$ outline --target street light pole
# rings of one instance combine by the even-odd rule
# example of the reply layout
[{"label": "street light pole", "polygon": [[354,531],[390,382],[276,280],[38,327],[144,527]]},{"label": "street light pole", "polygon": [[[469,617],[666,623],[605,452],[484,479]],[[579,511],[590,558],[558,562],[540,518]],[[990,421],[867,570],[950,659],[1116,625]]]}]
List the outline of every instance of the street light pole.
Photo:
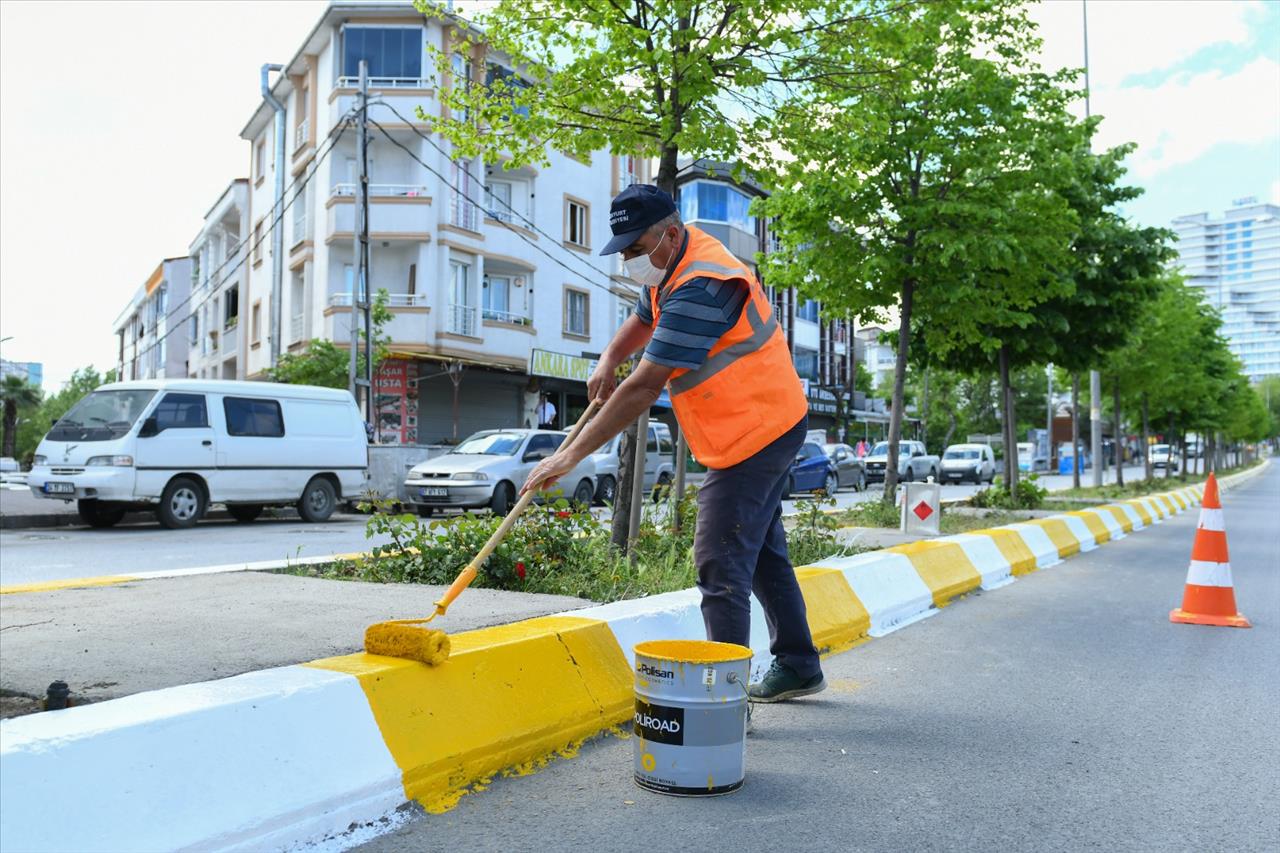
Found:
[{"label": "street light pole", "polygon": [[[1103,484],[1102,463],[1101,383],[1100,371],[1090,370],[1090,409],[1091,453],[1093,461],[1093,472],[1092,479],[1094,487],[1099,487]],[[1087,0],[1082,0],[1083,45],[1084,51],[1085,95],[1086,120],[1091,117],[1089,64],[1087,9]]]}]

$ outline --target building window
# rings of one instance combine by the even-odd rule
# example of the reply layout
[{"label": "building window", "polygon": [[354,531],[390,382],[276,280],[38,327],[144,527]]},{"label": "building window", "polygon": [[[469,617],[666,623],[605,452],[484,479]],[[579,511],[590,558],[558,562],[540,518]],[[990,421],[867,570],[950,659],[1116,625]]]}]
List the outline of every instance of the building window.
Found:
[{"label": "building window", "polygon": [[[513,95],[513,90],[521,90],[529,88],[529,83],[520,77],[513,71],[497,64],[489,63],[486,68],[485,83],[486,89],[493,90],[496,83],[503,87],[502,94],[509,96]],[[529,108],[525,106],[516,106],[513,111],[514,114],[529,118]]]},{"label": "building window", "polygon": [[385,27],[345,26],[342,32],[342,53],[341,82],[354,84],[359,76],[359,63],[363,58],[367,63],[368,75],[372,83],[375,79],[380,83],[408,82],[419,83],[422,76],[422,54],[423,36],[421,27]]},{"label": "building window", "polygon": [[251,341],[255,344],[259,343],[261,339],[261,301],[259,300],[253,303],[251,315]]},{"label": "building window", "polygon": [[224,325],[228,327],[232,326],[238,318],[238,286],[232,286],[226,293],[224,300]]},{"label": "building window", "polygon": [[292,200],[293,226],[293,239],[295,244],[305,241],[308,237],[308,205],[310,197],[310,189],[309,184],[300,189]]},{"label": "building window", "polygon": [[228,435],[246,437],[283,437],[285,432],[280,404],[274,400],[233,397],[224,397],[223,404]]},{"label": "building window", "polygon": [[756,218],[748,213],[751,200],[750,196],[727,184],[709,181],[694,181],[681,188],[679,195],[679,205],[682,218],[685,222],[703,221],[724,223],[752,234],[756,234]]},{"label": "building window", "polygon": [[620,174],[620,190],[635,184],[641,183],[641,173],[640,158],[632,156],[624,156],[619,158]]},{"label": "building window", "polygon": [[620,329],[627,319],[631,316],[634,305],[634,300],[629,301],[626,297],[618,296],[615,306],[614,331]]},{"label": "building window", "polygon": [[[451,86],[460,87],[464,91],[469,90],[473,77],[473,65],[469,58],[461,54],[454,54],[451,61],[452,79]],[[456,119],[465,122],[468,118],[468,112],[464,107],[457,111]]]},{"label": "building window", "polygon": [[589,214],[589,206],[585,203],[566,197],[565,214],[565,241],[570,244],[585,248],[590,247],[588,230]]},{"label": "building window", "polygon": [[800,304],[796,314],[796,318],[813,322],[818,322],[819,318],[819,302],[808,299],[804,299]]},{"label": "building window", "polygon": [[199,317],[197,313],[193,312],[189,318],[189,343],[194,346],[199,340]]},{"label": "building window", "polygon": [[564,333],[573,335],[589,336],[589,294],[583,291],[567,288],[565,292],[564,315]]},{"label": "building window", "polygon": [[264,137],[257,142],[255,149],[255,165],[256,183],[260,184],[264,180],[266,171],[266,140]]},{"label": "building window", "polygon": [[254,236],[252,255],[254,265],[260,264],[262,260],[263,228],[263,220],[259,219],[255,225],[253,234]]},{"label": "building window", "polygon": [[797,346],[794,349],[794,360],[797,373],[800,377],[814,381],[818,380],[818,355],[817,351]]},{"label": "building window", "polygon": [[476,336],[476,313],[472,300],[470,285],[470,264],[451,260],[451,273],[450,312],[448,322],[448,332],[466,336]]},{"label": "building window", "polygon": [[452,224],[457,227],[473,231],[478,230],[477,214],[472,174],[465,160],[452,161],[451,176],[451,183],[454,188],[451,215]]},{"label": "building window", "polygon": [[511,276],[487,275],[483,279],[482,291],[482,299],[483,315],[485,319],[507,322],[513,322],[514,315],[511,309],[512,283]]},{"label": "building window", "polygon": [[485,199],[486,213],[489,217],[506,222],[514,221],[512,210],[513,187],[510,182],[490,180],[485,189]]}]

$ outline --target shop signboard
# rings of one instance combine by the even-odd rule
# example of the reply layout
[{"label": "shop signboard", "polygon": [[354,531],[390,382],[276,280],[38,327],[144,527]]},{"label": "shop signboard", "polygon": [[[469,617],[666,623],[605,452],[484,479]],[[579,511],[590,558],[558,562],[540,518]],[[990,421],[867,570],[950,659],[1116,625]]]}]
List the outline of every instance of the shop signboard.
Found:
[{"label": "shop signboard", "polygon": [[378,414],[377,427],[377,439],[379,444],[417,444],[418,390],[417,386],[418,362],[405,359],[387,359],[381,365],[375,380],[376,388],[375,406]]}]

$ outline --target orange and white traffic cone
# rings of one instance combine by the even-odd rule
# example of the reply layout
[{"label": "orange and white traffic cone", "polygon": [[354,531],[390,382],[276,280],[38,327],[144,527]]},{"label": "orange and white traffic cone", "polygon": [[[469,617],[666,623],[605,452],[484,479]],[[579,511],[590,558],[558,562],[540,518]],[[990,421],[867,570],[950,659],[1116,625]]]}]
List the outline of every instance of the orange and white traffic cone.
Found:
[{"label": "orange and white traffic cone", "polygon": [[1223,515],[1215,477],[1211,472],[1205,486],[1182,606],[1170,612],[1171,622],[1246,628],[1252,627],[1247,618],[1238,612],[1234,594]]}]

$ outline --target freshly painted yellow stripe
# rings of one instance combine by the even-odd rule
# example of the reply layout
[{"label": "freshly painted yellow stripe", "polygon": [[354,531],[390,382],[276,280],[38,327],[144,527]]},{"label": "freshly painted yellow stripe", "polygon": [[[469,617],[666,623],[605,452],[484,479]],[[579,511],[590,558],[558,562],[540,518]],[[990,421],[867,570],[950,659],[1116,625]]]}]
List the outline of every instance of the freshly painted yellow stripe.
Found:
[{"label": "freshly painted yellow stripe", "polygon": [[21,584],[0,587],[0,595],[43,592],[69,589],[97,587],[120,584],[138,580],[136,576],[118,575],[116,576],[103,576],[75,579],[69,579]]},{"label": "freshly painted yellow stripe", "polygon": [[1171,498],[1183,511],[1187,508],[1188,502],[1180,490],[1169,493]]},{"label": "freshly painted yellow stripe", "polygon": [[981,586],[981,575],[964,550],[954,542],[920,541],[891,547],[885,550],[906,555],[923,581],[930,588],[936,606],[943,607],[959,596]]},{"label": "freshly painted yellow stripe", "polygon": [[1102,544],[1110,541],[1110,531],[1102,520],[1094,512],[1080,511],[1071,511],[1065,514],[1080,518],[1084,523],[1094,537],[1096,544]]},{"label": "freshly painted yellow stripe", "polygon": [[1151,526],[1154,522],[1154,518],[1151,513],[1143,502],[1137,499],[1132,499],[1125,501],[1137,512],[1145,527]]},{"label": "freshly painted yellow stripe", "polygon": [[1036,571],[1037,567],[1034,554],[1027,546],[1024,540],[1016,531],[1005,528],[992,528],[973,531],[973,535],[984,535],[992,539],[1004,558],[1009,562],[1011,574],[1015,576],[1024,575]]},{"label": "freshly painted yellow stripe", "polygon": [[814,644],[821,654],[834,654],[851,648],[869,639],[870,619],[869,613],[852,589],[840,570],[815,567],[798,567],[795,571],[806,606],[809,625]]},{"label": "freshly painted yellow stripe", "polygon": [[1043,519],[1034,519],[1027,522],[1042,527],[1057,549],[1060,558],[1065,558],[1077,554],[1080,549],[1080,544],[1065,522],[1060,519],[1051,517]]},{"label": "freshly painted yellow stripe", "polygon": [[405,794],[434,813],[450,809],[471,783],[513,768],[518,771],[628,718],[632,714],[634,691],[631,668],[606,621],[569,616],[551,616],[453,635],[451,659],[438,666],[360,653],[310,662],[307,666],[351,674],[359,680],[390,753],[402,771]]},{"label": "freshly painted yellow stripe", "polygon": [[1116,520],[1121,527],[1123,532],[1128,533],[1133,530],[1133,523],[1131,518],[1120,506],[1113,504],[1100,506],[1099,509],[1109,512]]},{"label": "freshly painted yellow stripe", "polygon": [[1166,506],[1154,495],[1150,495],[1146,498],[1149,508],[1153,509],[1161,519],[1168,517],[1169,512]]},{"label": "freshly painted yellow stripe", "polygon": [[1168,516],[1172,516],[1177,514],[1177,508],[1173,501],[1169,498],[1167,493],[1162,493],[1155,496],[1157,500],[1167,511]]}]

